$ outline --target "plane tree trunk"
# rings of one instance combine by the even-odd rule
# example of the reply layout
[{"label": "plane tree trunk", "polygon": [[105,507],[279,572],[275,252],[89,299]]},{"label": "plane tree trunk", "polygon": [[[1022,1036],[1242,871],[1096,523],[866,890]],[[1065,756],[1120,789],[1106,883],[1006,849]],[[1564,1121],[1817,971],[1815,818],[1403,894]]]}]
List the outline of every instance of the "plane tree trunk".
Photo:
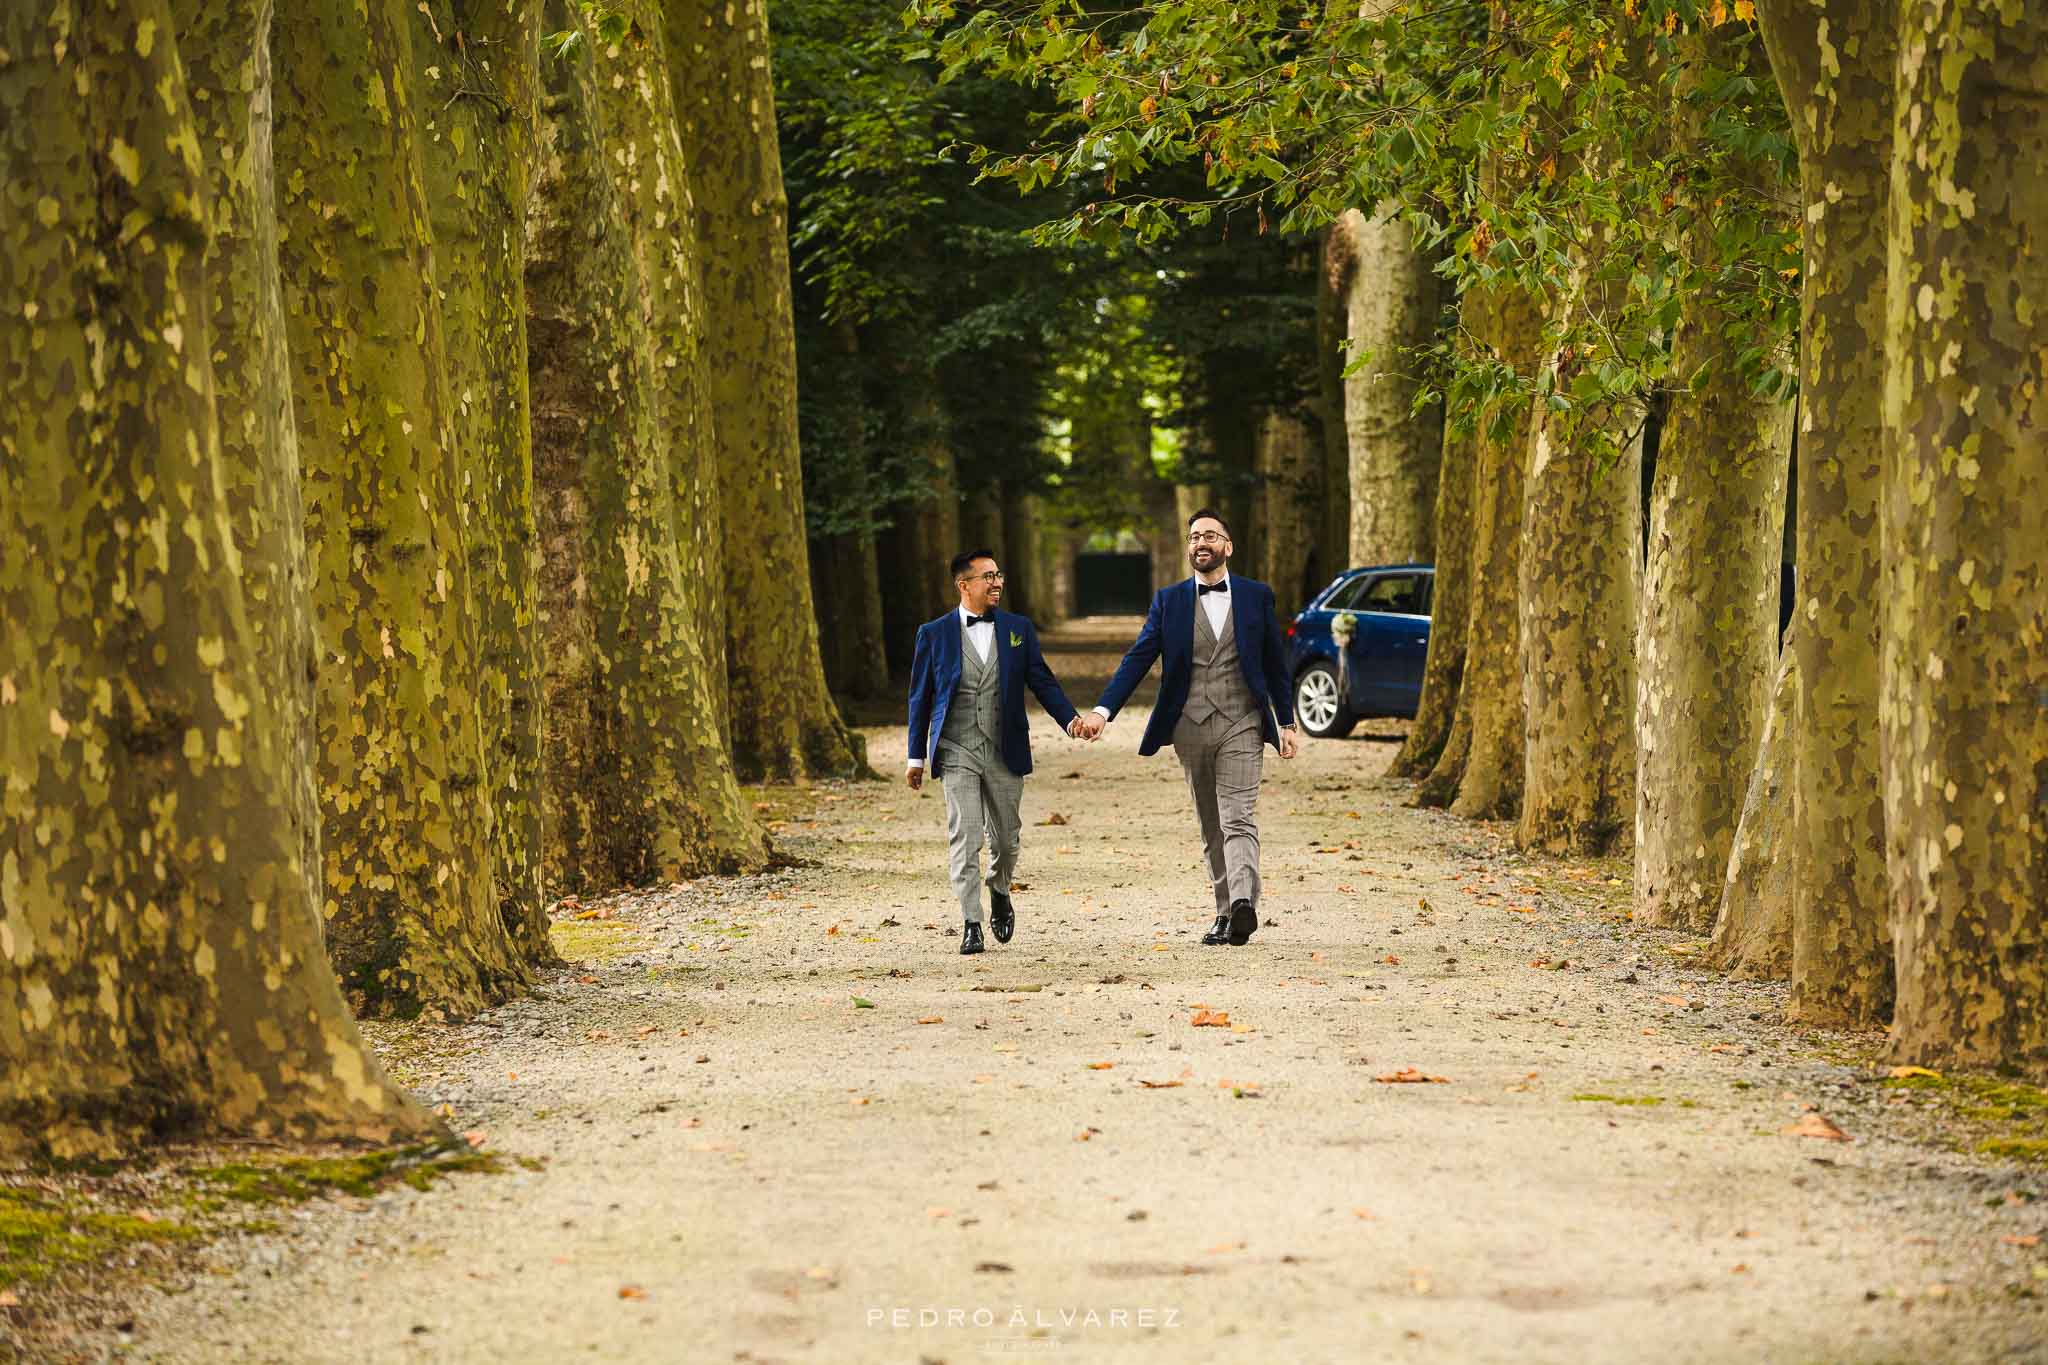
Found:
[{"label": "plane tree trunk", "polygon": [[290,517],[289,399],[278,362],[279,312],[271,205],[268,4],[135,2],[73,6],[54,42],[47,13],[20,5],[0,13],[0,164],[8,184],[37,188],[32,207],[0,225],[0,643],[0,969],[0,1160],[107,1156],[167,1135],[391,1139],[437,1132],[434,1122],[386,1079],[349,1016],[320,948],[318,879],[298,687],[308,610],[286,531],[256,532],[260,516]]}]

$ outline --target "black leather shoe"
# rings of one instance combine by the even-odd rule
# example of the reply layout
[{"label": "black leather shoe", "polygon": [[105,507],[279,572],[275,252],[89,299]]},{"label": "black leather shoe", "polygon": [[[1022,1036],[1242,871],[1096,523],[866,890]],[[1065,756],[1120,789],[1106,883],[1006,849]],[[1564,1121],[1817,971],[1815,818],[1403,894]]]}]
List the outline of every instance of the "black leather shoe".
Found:
[{"label": "black leather shoe", "polygon": [[1011,900],[1007,895],[990,891],[990,907],[989,926],[997,943],[1009,943],[1014,931],[1014,910]]},{"label": "black leather shoe", "polygon": [[1227,942],[1233,946],[1243,946],[1259,925],[1255,910],[1249,900],[1239,900],[1232,903],[1227,925]]},{"label": "black leather shoe", "polygon": [[1230,926],[1230,916],[1227,912],[1218,915],[1210,930],[1202,937],[1201,942],[1206,945],[1221,945],[1228,942]]},{"label": "black leather shoe", "polygon": [[981,927],[978,923],[969,922],[964,927],[959,952],[963,955],[979,954],[985,951]]}]

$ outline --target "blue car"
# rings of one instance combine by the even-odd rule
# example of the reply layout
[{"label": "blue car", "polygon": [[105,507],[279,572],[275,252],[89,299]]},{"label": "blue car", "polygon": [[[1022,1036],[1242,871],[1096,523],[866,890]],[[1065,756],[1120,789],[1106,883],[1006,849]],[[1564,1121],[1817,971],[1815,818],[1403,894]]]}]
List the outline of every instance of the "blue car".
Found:
[{"label": "blue car", "polygon": [[[1294,620],[1286,631],[1296,716],[1308,735],[1331,738],[1346,736],[1361,718],[1388,716],[1413,718],[1418,706],[1429,639],[1434,565],[1410,563],[1349,570],[1326,587]],[[1353,631],[1341,665],[1332,624],[1344,613],[1353,617]]]}]

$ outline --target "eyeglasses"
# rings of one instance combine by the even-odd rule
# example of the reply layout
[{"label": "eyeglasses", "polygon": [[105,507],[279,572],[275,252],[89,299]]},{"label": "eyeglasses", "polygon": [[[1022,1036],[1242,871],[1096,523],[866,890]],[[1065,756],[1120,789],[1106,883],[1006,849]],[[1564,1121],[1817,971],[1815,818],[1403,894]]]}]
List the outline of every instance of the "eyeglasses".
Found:
[{"label": "eyeglasses", "polygon": [[1220,545],[1229,539],[1225,534],[1214,532],[1191,533],[1188,538],[1188,543],[1192,545]]},{"label": "eyeglasses", "polygon": [[990,571],[977,575],[965,575],[958,581],[965,582],[981,582],[989,584],[999,583],[1005,581],[1005,574],[1001,571]]}]

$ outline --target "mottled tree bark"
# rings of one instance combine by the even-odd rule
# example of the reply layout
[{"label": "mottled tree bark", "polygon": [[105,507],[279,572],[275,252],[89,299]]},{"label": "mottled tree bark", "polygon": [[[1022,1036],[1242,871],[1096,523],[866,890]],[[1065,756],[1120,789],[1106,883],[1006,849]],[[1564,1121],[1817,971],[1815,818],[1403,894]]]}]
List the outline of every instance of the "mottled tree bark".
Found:
[{"label": "mottled tree bark", "polygon": [[721,684],[729,619],[721,564],[724,508],[709,359],[703,341],[714,324],[702,283],[699,244],[690,218],[695,168],[686,162],[676,102],[667,74],[666,20],[659,0],[618,0],[632,27],[618,45],[600,45],[587,33],[592,73],[584,94],[604,143],[598,168],[607,172],[642,294],[631,345],[648,347],[654,385],[649,400],[670,483],[668,512],[678,573],[664,606],[664,629],[675,634],[662,648],[688,655],[690,684],[684,694],[648,695],[645,705],[676,746],[666,760],[694,786],[698,801],[686,840],[704,866],[751,866],[758,858],[762,834],[737,794],[732,739],[736,701]]},{"label": "mottled tree bark", "polygon": [[[1518,815],[1524,780],[1524,718],[1519,610],[1521,533],[1530,426],[1526,405],[1515,413],[1502,415],[1481,434],[1474,488],[1474,522],[1466,668],[1459,694],[1459,709],[1467,713],[1468,736],[1461,754],[1457,722],[1424,792],[1437,788],[1448,761],[1461,760],[1452,812],[1467,818],[1511,818]],[[1538,365],[1543,325],[1535,299],[1510,286],[1486,291],[1486,298],[1467,298],[1480,337],[1502,362],[1526,376]]]},{"label": "mottled tree bark", "polygon": [[1905,0],[1901,15],[1889,246],[1881,705],[1891,922],[1898,963],[1894,1045],[1903,1058],[1923,1063],[2048,1069],[2048,674],[2048,248],[2048,10],[2005,0]]},{"label": "mottled tree bark", "polygon": [[1476,433],[1459,433],[1446,423],[1438,485],[1434,539],[1436,550],[1430,639],[1418,709],[1408,735],[1389,768],[1395,777],[1420,778],[1429,774],[1447,748],[1458,703],[1467,650],[1470,568],[1473,526],[1472,512],[1478,441]]},{"label": "mottled tree bark", "polygon": [[293,411],[278,266],[278,231],[271,145],[272,97],[269,38],[273,6],[251,0],[219,7],[200,0],[172,0],[169,10],[199,132],[212,232],[206,272],[208,331],[219,422],[221,476],[242,561],[249,619],[267,689],[276,704],[287,817],[300,836],[310,904],[321,904],[321,820],[314,754],[313,681],[318,664],[309,583],[297,429]]},{"label": "mottled tree bark", "polygon": [[[1636,870],[1636,916],[1640,922],[1705,932],[1712,924],[1769,699],[1777,646],[1781,546],[1792,405],[1754,393],[1723,335],[1750,284],[1718,256],[1706,205],[1698,205],[1702,222],[1684,238],[1688,256],[1711,280],[1689,297],[1674,338],[1673,372],[1693,387],[1674,396],[1653,476],[1642,620],[1638,642]],[[1743,25],[1730,22],[1697,33],[1687,80],[1702,70],[1739,71],[1753,61]],[[1768,166],[1730,164],[1759,200],[1771,192]],[[1709,137],[1699,112],[1682,105],[1677,136],[1701,144]]]},{"label": "mottled tree bark", "polygon": [[1791,730],[1798,700],[1799,651],[1793,646],[1805,625],[1795,625],[1778,661],[1772,700],[1750,775],[1715,920],[1712,943],[1701,964],[1746,979],[1781,980],[1792,974],[1794,961],[1794,900],[1800,859],[1787,847],[1794,836]]},{"label": "mottled tree bark", "polygon": [[1616,412],[1604,406],[1560,415],[1538,404],[1532,422],[1519,570],[1526,785],[1516,840],[1522,848],[1600,856],[1628,848],[1635,805],[1635,627],[1640,579],[1641,430],[1638,410]]},{"label": "mottled tree bark", "polygon": [[1782,857],[1799,865],[1792,882],[1792,1016],[1817,1023],[1868,1027],[1889,1016],[1894,993],[1884,860],[1884,794],[1880,778],[1878,645],[1886,222],[1896,15],[1894,0],[1767,0],[1758,6],[1763,32],[1800,152],[1804,247],[1796,514],[1796,702],[1784,741],[1794,816]]},{"label": "mottled tree bark", "polygon": [[[286,549],[287,534],[251,535],[262,487],[291,479],[289,440],[260,438],[288,427],[273,334],[281,326],[272,245],[267,4],[84,1],[0,11],[0,168],[20,196],[0,236],[0,772],[0,1115],[0,1160],[110,1155],[150,1138],[210,1134],[385,1140],[435,1131],[431,1119],[390,1084],[356,1032],[321,953],[315,874],[307,866],[305,751],[280,658],[308,614],[295,566],[258,557]],[[208,305],[239,281],[248,291],[215,318]],[[191,45],[192,89],[176,44],[180,17]],[[223,452],[264,464],[229,472]],[[228,386],[215,388],[214,349],[220,348]]]},{"label": "mottled tree bark", "polygon": [[1424,347],[1435,337],[1440,286],[1427,258],[1417,249],[1411,230],[1384,204],[1368,215],[1350,209],[1338,223],[1350,236],[1354,262],[1346,303],[1348,349],[1344,407],[1350,463],[1350,564],[1367,565],[1430,560],[1434,552],[1434,512],[1442,446],[1441,410],[1413,411],[1417,385],[1406,349]]},{"label": "mottled tree bark", "polygon": [[796,409],[796,369],[785,198],[776,133],[765,0],[665,0],[666,48],[691,183],[706,305],[701,351],[707,370],[726,532],[722,552],[727,602],[727,654],[735,757],[744,773],[782,778],[864,772],[867,765],[826,689],[810,592]]},{"label": "mottled tree bark", "polygon": [[[1598,856],[1629,849],[1635,805],[1636,624],[1641,588],[1643,406],[1635,400],[1602,401],[1575,393],[1577,352],[1559,347],[1548,356],[1532,413],[1519,570],[1526,784],[1517,837],[1520,847]],[[1611,229],[1591,215],[1578,215],[1573,268],[1544,302],[1548,318],[1607,315],[1619,290],[1607,280],[1614,243]],[[1560,154],[1572,173],[1598,176],[1612,149],[1600,144],[1572,148],[1567,142]]]},{"label": "mottled tree bark", "polygon": [[1309,425],[1297,413],[1276,409],[1266,412],[1259,425],[1256,453],[1258,476],[1257,560],[1253,575],[1273,588],[1281,615],[1291,616],[1323,582],[1309,583],[1315,555],[1321,481],[1322,447]]},{"label": "mottled tree bark", "polygon": [[1341,217],[1324,232],[1317,295],[1317,398],[1323,442],[1323,484],[1325,492],[1319,529],[1320,561],[1325,583],[1350,565],[1350,451],[1345,409],[1345,342],[1348,323],[1347,299],[1357,264],[1348,222]]},{"label": "mottled tree bark", "polygon": [[491,866],[499,913],[519,953],[531,961],[553,961],[541,879],[541,673],[537,562],[523,292],[524,218],[536,107],[539,5],[528,0],[432,0],[412,14],[413,80],[422,94],[423,172],[431,213],[454,437],[466,512],[465,540],[478,644],[477,703],[492,824]]},{"label": "mottled tree bark", "polygon": [[349,997],[371,1013],[411,1014],[427,1006],[463,1014],[520,988],[527,971],[502,922],[492,881],[492,798],[479,725],[478,644],[462,515],[469,496],[452,420],[428,199],[423,180],[408,6],[397,0],[311,0],[282,9],[276,23],[281,256],[321,655],[316,697],[329,950]]},{"label": "mottled tree bark", "polygon": [[[546,147],[530,202],[526,280],[537,488],[547,640],[545,863],[548,884],[566,890],[596,889],[762,866],[767,844],[743,807],[707,696],[721,681],[715,653],[705,648],[683,586],[664,394],[647,304],[651,290],[630,219],[633,203],[615,178],[651,115],[643,103],[653,82],[632,73],[628,53],[591,51],[587,58],[554,66]],[[659,74],[659,53],[638,59]]]}]

